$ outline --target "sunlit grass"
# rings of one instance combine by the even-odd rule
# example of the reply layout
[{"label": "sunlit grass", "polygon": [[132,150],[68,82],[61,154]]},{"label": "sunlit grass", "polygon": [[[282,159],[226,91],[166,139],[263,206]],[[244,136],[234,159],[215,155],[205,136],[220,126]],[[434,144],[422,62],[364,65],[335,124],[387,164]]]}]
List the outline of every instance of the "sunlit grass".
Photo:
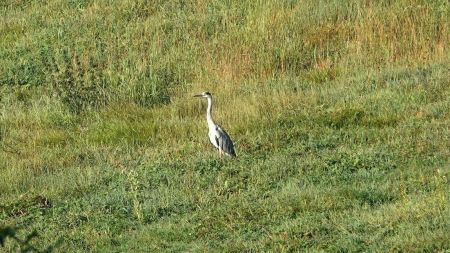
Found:
[{"label": "sunlit grass", "polygon": [[[0,224],[17,226],[22,238],[36,228],[39,244],[49,245],[61,236],[65,240],[58,250],[71,252],[224,251],[420,251],[433,252],[449,249],[450,104],[449,53],[450,5],[445,1],[230,1],[42,1],[8,1],[0,4]],[[191,96],[205,90],[213,92],[214,118],[229,132],[236,144],[238,159],[221,159],[208,142],[205,116],[206,102]],[[13,250],[13,241],[7,241],[6,250]]]}]

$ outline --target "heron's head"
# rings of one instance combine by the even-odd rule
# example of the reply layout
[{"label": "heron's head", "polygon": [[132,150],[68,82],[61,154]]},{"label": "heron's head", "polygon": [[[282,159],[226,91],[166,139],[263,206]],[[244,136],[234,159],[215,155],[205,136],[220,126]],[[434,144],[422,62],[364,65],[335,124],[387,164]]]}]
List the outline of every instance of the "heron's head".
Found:
[{"label": "heron's head", "polygon": [[200,94],[194,95],[194,97],[200,97],[209,98],[207,97],[211,98],[212,96],[210,92],[206,91],[204,92],[203,92]]}]

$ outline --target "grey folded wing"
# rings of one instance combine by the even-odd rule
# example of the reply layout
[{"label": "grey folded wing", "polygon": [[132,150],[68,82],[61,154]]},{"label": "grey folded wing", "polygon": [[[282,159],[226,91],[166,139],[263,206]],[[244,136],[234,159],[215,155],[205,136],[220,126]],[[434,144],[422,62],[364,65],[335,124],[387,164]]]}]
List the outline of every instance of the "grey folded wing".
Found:
[{"label": "grey folded wing", "polygon": [[219,135],[214,138],[216,138],[216,142],[221,150],[232,156],[236,156],[234,145],[230,137],[226,131],[218,125],[216,126],[216,130],[218,134]]}]

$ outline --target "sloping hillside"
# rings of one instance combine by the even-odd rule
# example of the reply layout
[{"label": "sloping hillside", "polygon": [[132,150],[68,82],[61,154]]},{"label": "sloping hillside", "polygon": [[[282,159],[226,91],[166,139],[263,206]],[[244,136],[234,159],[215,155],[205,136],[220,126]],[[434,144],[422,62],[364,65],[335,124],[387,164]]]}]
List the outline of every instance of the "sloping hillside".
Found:
[{"label": "sloping hillside", "polygon": [[[3,0],[0,4],[0,226],[15,226],[20,239],[36,230],[39,234],[30,242],[40,250],[62,238],[57,252],[149,252],[272,251],[276,252],[321,251],[439,252],[450,249],[450,3],[446,1],[404,0],[395,1],[319,0],[220,1],[216,0],[139,1],[61,0]],[[215,118],[234,138],[238,159],[220,158],[207,139],[206,102],[191,96],[206,90],[213,94]],[[2,251],[18,250],[15,241],[8,239]]]}]

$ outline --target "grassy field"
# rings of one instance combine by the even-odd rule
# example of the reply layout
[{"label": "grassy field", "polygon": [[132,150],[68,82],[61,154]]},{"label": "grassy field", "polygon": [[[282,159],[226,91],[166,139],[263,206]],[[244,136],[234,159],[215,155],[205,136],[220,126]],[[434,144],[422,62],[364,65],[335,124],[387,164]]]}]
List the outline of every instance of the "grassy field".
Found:
[{"label": "grassy field", "polygon": [[[152,1],[60,0],[2,0],[0,4],[0,226],[15,226],[20,239],[36,230],[39,235],[30,242],[40,250],[62,238],[57,252],[337,252],[449,252],[450,243],[450,2],[417,0],[379,1],[340,0],[271,0],[267,1],[203,0]],[[238,159],[221,158],[208,142],[205,116],[206,102],[191,96],[205,90],[214,93],[214,117],[230,134],[235,142]],[[8,238],[0,251],[19,251],[20,247]]]}]

